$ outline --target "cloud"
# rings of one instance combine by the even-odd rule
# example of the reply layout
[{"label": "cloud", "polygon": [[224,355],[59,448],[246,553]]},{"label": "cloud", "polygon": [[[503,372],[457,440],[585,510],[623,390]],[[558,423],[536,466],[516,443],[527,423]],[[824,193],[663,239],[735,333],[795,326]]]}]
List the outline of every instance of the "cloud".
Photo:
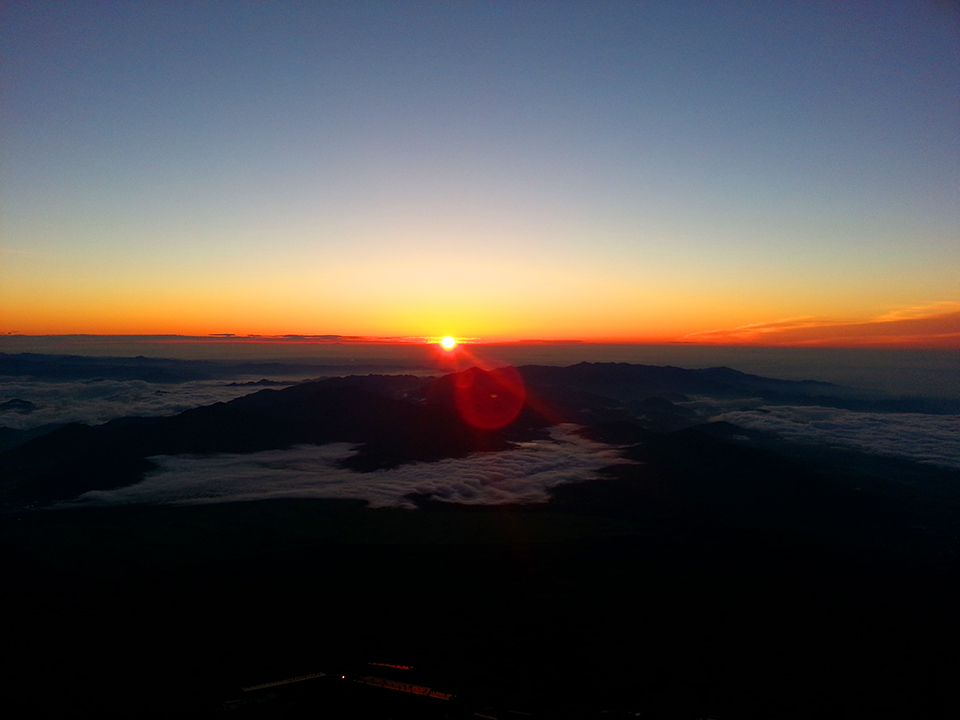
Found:
[{"label": "cloud", "polygon": [[247,386],[231,386],[221,381],[199,381],[174,384],[159,384],[136,380],[102,380],[55,382],[46,382],[5,378],[0,396],[0,402],[16,398],[33,403],[37,408],[29,414],[18,413],[14,408],[0,411],[0,425],[17,429],[29,429],[51,423],[82,422],[90,424],[99,424],[123,416],[157,416],[172,415],[198,406],[227,401],[256,392],[259,388]]},{"label": "cloud", "polygon": [[945,301],[927,305],[906,307],[893,310],[875,319],[876,322],[895,321],[900,320],[937,317],[937,316],[954,314],[960,311],[960,301]]},{"label": "cloud", "polygon": [[477,453],[468,457],[408,465],[362,474],[338,467],[337,461],[353,454],[352,446],[342,443],[245,454],[225,454],[210,456],[163,456],[151,458],[161,466],[139,483],[110,491],[92,491],[82,495],[71,504],[106,505],[145,503],[196,504],[275,498],[337,498],[366,500],[372,507],[416,507],[406,496],[413,493],[455,503],[481,505],[546,502],[549,498],[549,488],[561,484],[595,479],[597,469],[623,461],[614,447],[584,439],[575,433],[576,426],[567,424],[551,428],[551,439],[520,444],[516,449],[494,453]]},{"label": "cloud", "polygon": [[714,421],[723,420],[748,428],[774,432],[784,439],[799,442],[849,446],[875,454],[898,457],[960,469],[960,416],[911,413],[868,413],[816,406],[767,406],[758,409],[728,412],[712,417]]},{"label": "cloud", "polygon": [[853,322],[809,316],[754,323],[737,327],[692,333],[681,338],[685,342],[721,344],[857,346],[890,346],[960,348],[960,302],[946,301],[929,305],[901,308],[867,321]]}]

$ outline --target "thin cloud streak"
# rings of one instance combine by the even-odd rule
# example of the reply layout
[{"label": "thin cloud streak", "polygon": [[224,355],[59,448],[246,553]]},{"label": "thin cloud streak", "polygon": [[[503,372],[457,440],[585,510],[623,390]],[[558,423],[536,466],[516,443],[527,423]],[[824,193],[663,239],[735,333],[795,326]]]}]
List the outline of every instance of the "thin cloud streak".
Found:
[{"label": "thin cloud streak", "polygon": [[875,319],[875,322],[881,322],[934,317],[945,314],[949,315],[960,312],[960,301],[943,301],[927,305],[906,307],[897,309],[889,312]]},{"label": "thin cloud streak", "polygon": [[688,334],[682,338],[683,342],[711,344],[842,346],[887,346],[939,348],[943,349],[960,348],[960,302],[947,301],[934,304],[898,309],[867,321],[853,322],[808,316],[754,323],[733,328],[712,330]]}]

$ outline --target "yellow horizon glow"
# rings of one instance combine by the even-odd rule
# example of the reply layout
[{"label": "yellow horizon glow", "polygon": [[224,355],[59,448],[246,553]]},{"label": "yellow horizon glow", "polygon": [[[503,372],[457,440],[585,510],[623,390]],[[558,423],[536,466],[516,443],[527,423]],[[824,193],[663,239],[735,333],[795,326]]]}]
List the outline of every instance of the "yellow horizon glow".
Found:
[{"label": "yellow horizon glow", "polygon": [[0,333],[28,335],[160,335],[207,336],[231,333],[237,336],[334,335],[355,337],[362,342],[372,339],[440,342],[434,330],[443,326],[457,342],[572,341],[602,343],[722,345],[837,346],[960,347],[960,301],[931,299],[924,302],[846,297],[842,293],[822,299],[746,290],[724,296],[724,303],[715,302],[720,289],[711,285],[674,287],[654,278],[631,282],[540,270],[499,283],[477,274],[465,274],[460,285],[444,281],[436,288],[421,272],[393,286],[385,274],[352,272],[353,286],[334,277],[329,283],[295,269],[284,284],[272,278],[214,276],[206,282],[165,282],[133,273],[111,283],[107,277],[68,271],[14,273],[4,266],[0,286]]}]

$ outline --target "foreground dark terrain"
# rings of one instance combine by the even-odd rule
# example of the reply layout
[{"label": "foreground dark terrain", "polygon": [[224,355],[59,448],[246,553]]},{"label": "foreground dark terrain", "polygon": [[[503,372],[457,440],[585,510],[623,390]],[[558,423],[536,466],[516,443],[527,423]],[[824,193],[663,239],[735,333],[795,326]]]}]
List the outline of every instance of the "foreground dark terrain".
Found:
[{"label": "foreground dark terrain", "polygon": [[[960,577],[957,558],[958,472],[839,449],[804,448],[722,423],[706,424],[679,401],[696,392],[734,398],[740,393],[824,404],[829,387],[768,381],[737,373],[586,365],[570,368],[521,368],[529,394],[515,421],[502,429],[477,430],[458,419],[450,381],[372,378],[327,381],[261,393],[168,418],[130,419],[97,427],[65,426],[3,452],[2,594],[8,629],[3,705],[21,716],[90,714],[99,717],[249,716],[254,717],[518,717],[652,717],[656,718],[955,717],[960,705]],[[345,500],[277,500],[207,505],[49,508],[50,503],[138,481],[156,454],[248,451],[306,442],[350,441],[362,444],[347,464],[358,471],[503,448],[558,421],[579,422],[589,437],[623,447],[624,464],[613,464],[595,481],[559,486],[546,505],[466,507],[417,496],[418,509],[376,508]],[[373,677],[454,696],[428,697],[359,681]],[[321,673],[297,683],[249,690],[243,687]]]}]

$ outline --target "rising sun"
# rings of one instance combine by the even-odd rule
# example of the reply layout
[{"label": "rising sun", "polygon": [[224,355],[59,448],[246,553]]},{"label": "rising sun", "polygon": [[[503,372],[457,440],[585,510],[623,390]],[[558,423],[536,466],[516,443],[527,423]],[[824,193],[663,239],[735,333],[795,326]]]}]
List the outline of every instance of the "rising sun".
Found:
[{"label": "rising sun", "polygon": [[443,348],[449,350],[453,348],[457,343],[455,338],[448,336],[441,338],[440,343]]}]

